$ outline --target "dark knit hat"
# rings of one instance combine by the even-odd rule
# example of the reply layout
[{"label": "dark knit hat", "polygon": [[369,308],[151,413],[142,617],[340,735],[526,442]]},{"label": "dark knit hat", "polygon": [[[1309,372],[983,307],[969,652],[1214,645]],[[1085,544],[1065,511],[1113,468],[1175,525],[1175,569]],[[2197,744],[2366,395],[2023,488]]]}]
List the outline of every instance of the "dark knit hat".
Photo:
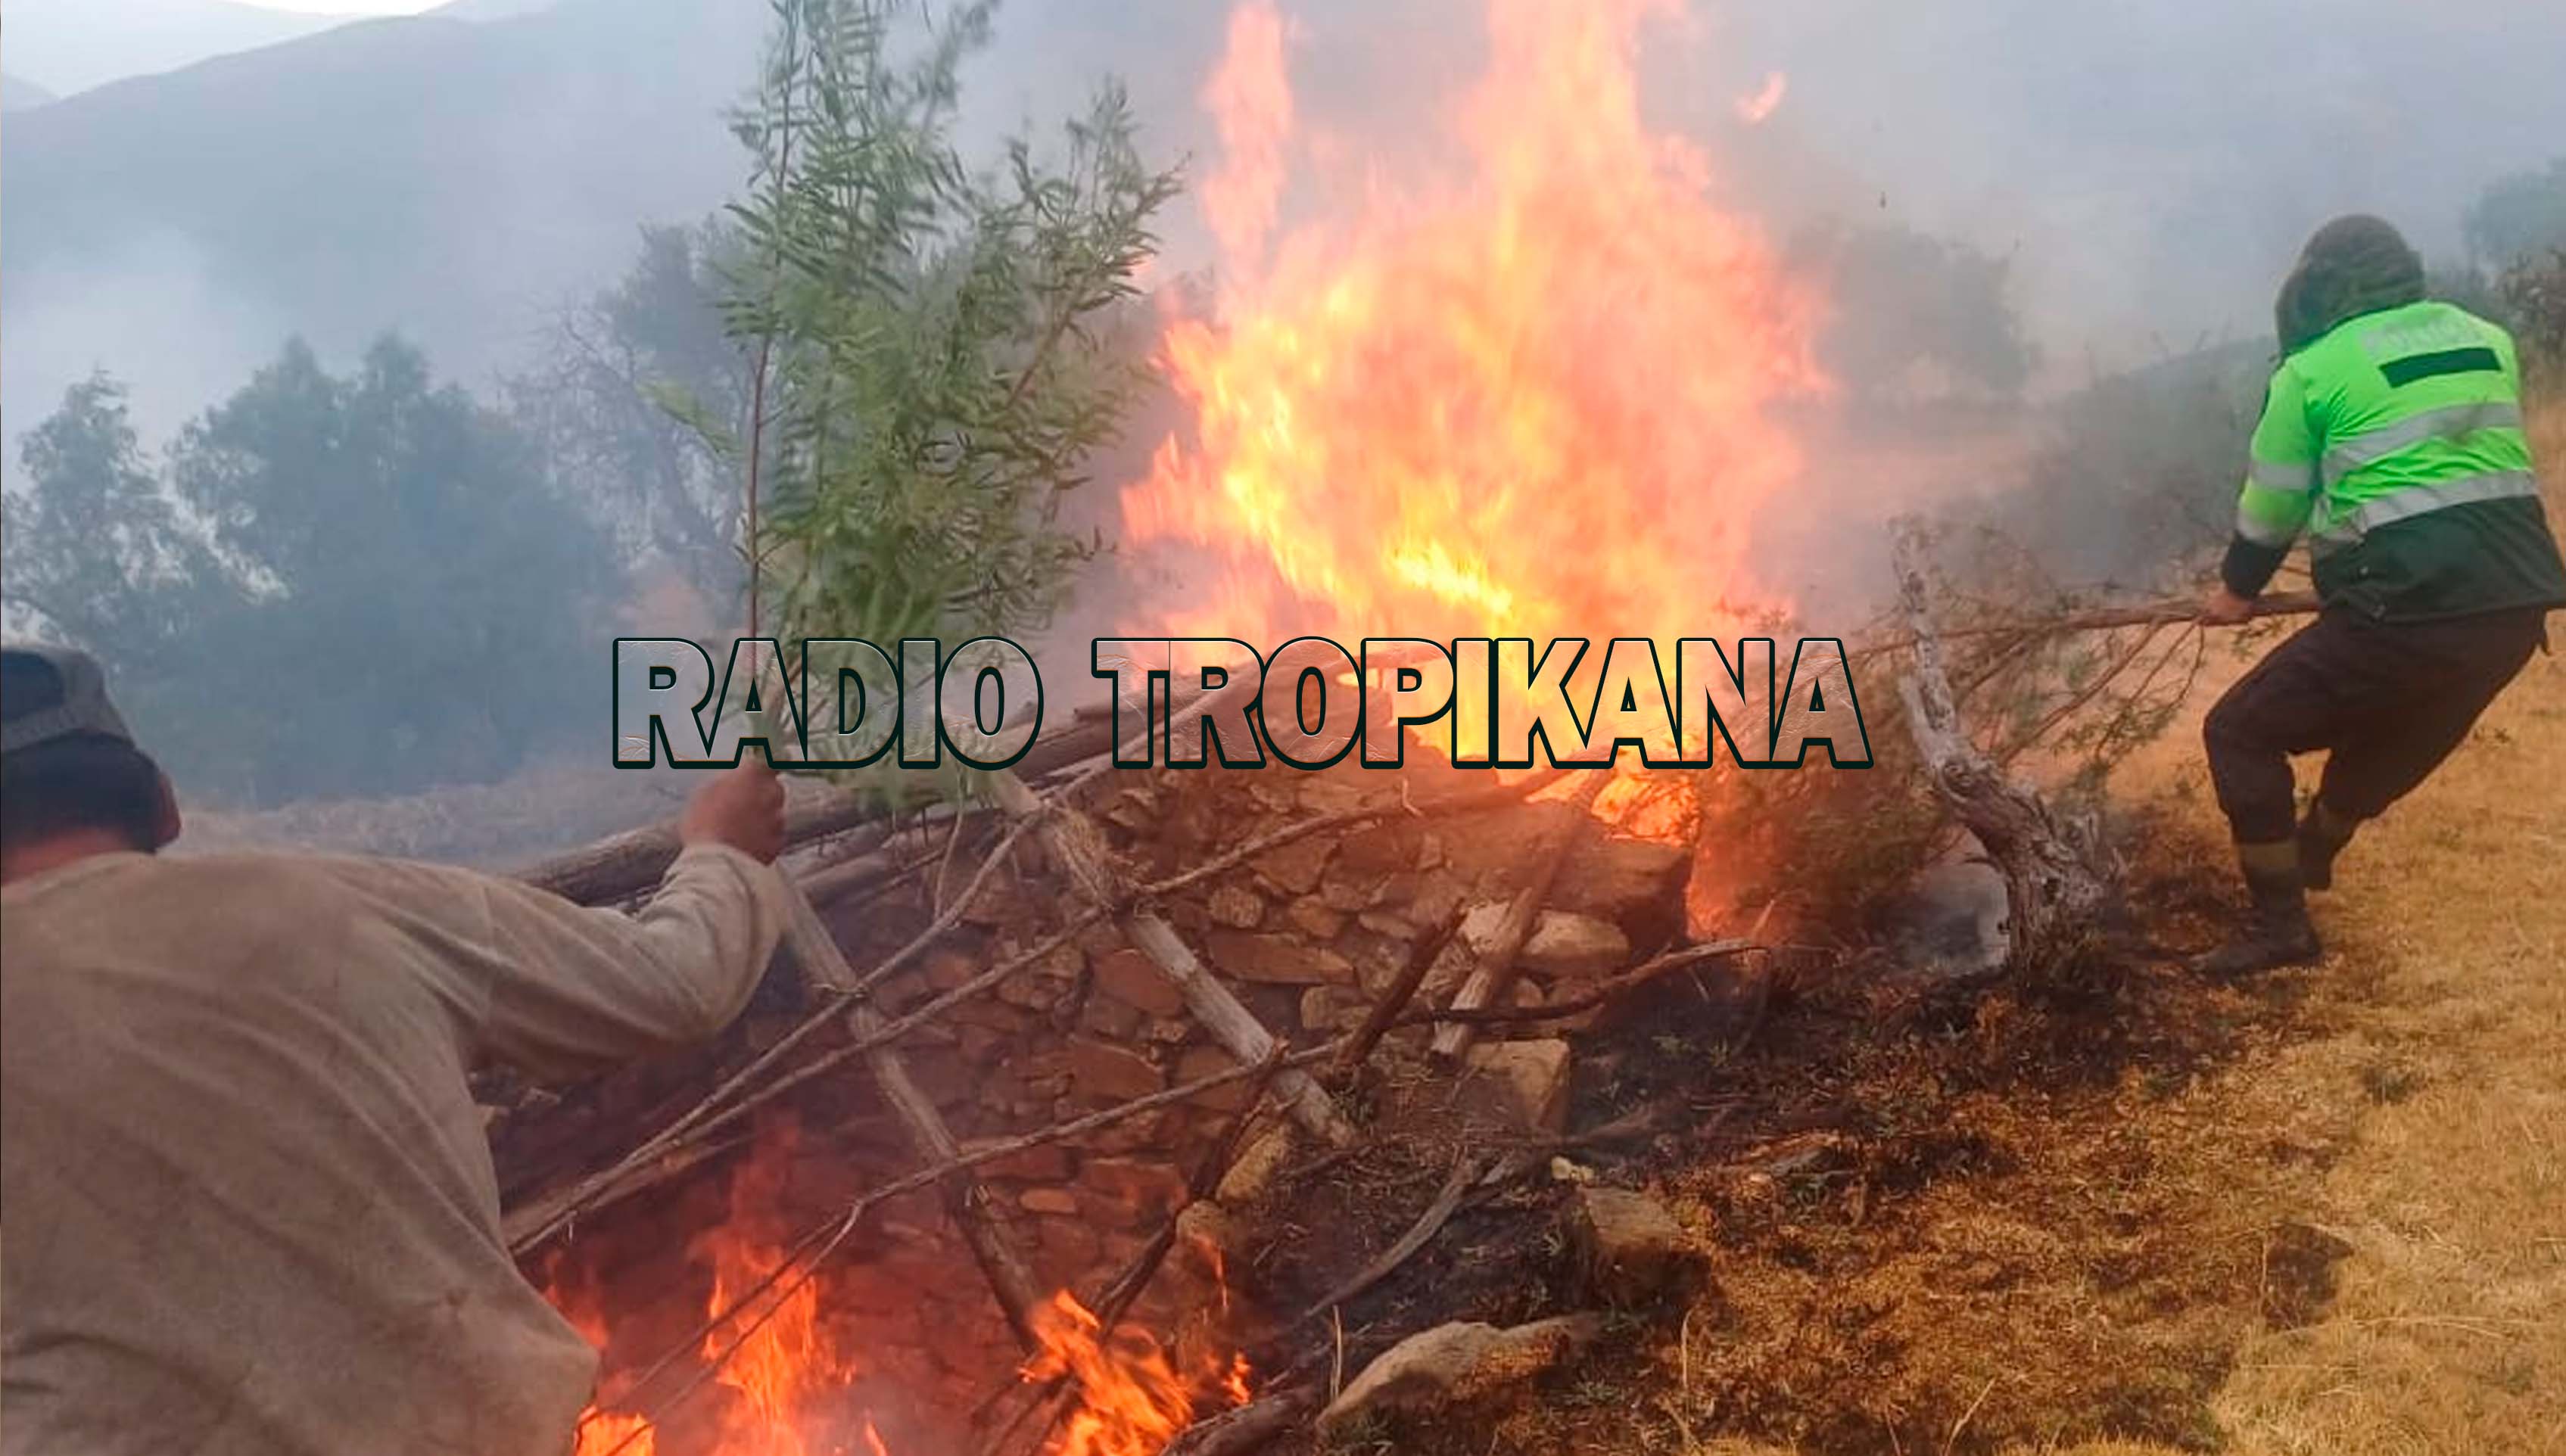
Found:
[{"label": "dark knit hat", "polygon": [[107,695],[103,671],[89,654],[71,648],[31,644],[0,647],[0,754],[10,754],[67,737],[105,738],[131,745],[132,737]]},{"label": "dark knit hat", "polygon": [[2392,224],[2374,216],[2355,214],[2330,220],[2311,237],[2275,300],[2275,327],[2283,354],[2298,351],[2349,318],[2419,301],[2426,295],[2423,260]]}]

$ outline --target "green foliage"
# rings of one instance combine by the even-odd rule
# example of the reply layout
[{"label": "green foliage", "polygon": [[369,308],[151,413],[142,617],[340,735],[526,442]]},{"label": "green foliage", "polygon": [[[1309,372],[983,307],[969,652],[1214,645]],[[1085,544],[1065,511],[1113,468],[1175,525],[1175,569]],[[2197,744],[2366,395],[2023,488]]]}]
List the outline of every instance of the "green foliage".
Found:
[{"label": "green foliage", "polygon": [[2559,157],[2542,169],[2514,173],[2491,184],[2466,211],[2462,231],[2473,259],[2497,275],[2515,263],[2566,247],[2566,157]]},{"label": "green foliage", "polygon": [[776,0],[776,27],[763,85],[734,127],[755,158],[749,196],[731,210],[740,236],[723,319],[756,361],[749,428],[734,434],[710,408],[692,416],[762,493],[755,547],[781,636],[961,637],[1039,628],[1064,598],[1077,564],[1097,546],[1061,528],[1057,509],[1091,451],[1110,440],[1145,373],[1140,350],[1115,325],[1151,247],[1150,219],[1175,191],[1174,176],[1142,163],[1121,90],[1108,86],[1086,117],[1066,126],[1057,159],[1018,139],[991,175],[970,169],[951,138],[958,64],[989,33],[986,4],[957,11],[913,58],[895,54],[888,0]]},{"label": "green foliage", "polygon": [[597,607],[615,579],[608,545],[583,515],[549,489],[525,437],[454,386],[435,387],[417,351],[386,338],[346,378],[330,374],[298,340],[231,398],[182,429],[156,474],[139,453],[117,386],[101,377],[78,386],[21,448],[32,489],[12,528],[10,596],[107,662],[146,744],[191,792],[253,803],[390,791],[498,777],[593,710]]}]

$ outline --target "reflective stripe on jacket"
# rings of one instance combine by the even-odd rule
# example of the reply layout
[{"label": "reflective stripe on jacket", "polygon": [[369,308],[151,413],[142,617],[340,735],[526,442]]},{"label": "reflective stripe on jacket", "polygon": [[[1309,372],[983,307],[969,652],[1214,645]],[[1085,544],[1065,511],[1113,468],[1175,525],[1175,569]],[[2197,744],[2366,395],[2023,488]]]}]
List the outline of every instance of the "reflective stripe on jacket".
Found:
[{"label": "reflective stripe on jacket", "polygon": [[2305,534],[2321,596],[2378,616],[2408,619],[2566,602],[2566,578],[2541,507],[2522,417],[2516,350],[2506,331],[2446,303],[2421,302],[2354,317],[2285,359],[2272,376],[2237,508],[2236,535],[2246,554],[2271,560]]}]

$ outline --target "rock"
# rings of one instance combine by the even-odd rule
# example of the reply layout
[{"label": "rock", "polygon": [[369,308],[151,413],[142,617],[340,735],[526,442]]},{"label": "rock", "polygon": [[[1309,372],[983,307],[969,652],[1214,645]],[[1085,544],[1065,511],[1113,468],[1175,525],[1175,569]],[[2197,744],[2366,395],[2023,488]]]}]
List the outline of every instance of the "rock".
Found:
[{"label": "rock", "polygon": [[1037,1187],[1024,1190],[1017,1195],[1018,1205],[1030,1213],[1058,1216],[1078,1216],[1081,1212],[1081,1203],[1070,1191],[1050,1187]]},{"label": "rock", "polygon": [[1351,915],[1379,904],[1387,892],[1392,876],[1387,874],[1332,870],[1321,879],[1319,897],[1330,907]]},{"label": "rock", "polygon": [[1276,935],[1230,930],[1214,930],[1206,936],[1205,945],[1210,963],[1216,971],[1241,981],[1290,985],[1341,984],[1353,982],[1353,963],[1332,951],[1311,947]]},{"label": "rock", "polygon": [[1242,885],[1231,883],[1217,886],[1208,897],[1205,910],[1214,923],[1240,929],[1253,929],[1263,921],[1266,907],[1263,899],[1252,890]]},{"label": "rock", "polygon": [[1251,867],[1282,890],[1295,894],[1305,894],[1316,888],[1333,850],[1333,844],[1325,835],[1312,834],[1249,859]]},{"label": "rock", "polygon": [[1224,1274],[1226,1264],[1236,1258],[1241,1232],[1235,1219],[1218,1203],[1207,1199],[1190,1202],[1177,1214],[1175,1250],[1195,1277],[1218,1281]]},{"label": "rock", "polygon": [[1683,847],[1634,839],[1609,837],[1590,841],[1564,862],[1549,894],[1549,903],[1561,909],[1619,921],[1667,903],[1675,895],[1689,855]]},{"label": "rock", "polygon": [[[1055,1142],[1020,1149],[979,1165],[980,1174],[986,1179],[999,1179],[1039,1183],[1059,1183],[1071,1178],[1074,1166],[1072,1157],[1065,1145]],[[981,1151],[1004,1140],[996,1138],[965,1139],[960,1145],[965,1152]]]},{"label": "rock", "polygon": [[1094,963],[1095,987],[1154,1018],[1173,1018],[1181,1015],[1185,1007],[1181,994],[1144,953],[1127,946],[1097,958]]},{"label": "rock", "polygon": [[[1187,1084],[1231,1070],[1239,1064],[1222,1050],[1207,1045],[1186,1048],[1179,1056],[1175,1069],[1175,1079],[1178,1084]],[[1241,1080],[1227,1083],[1200,1092],[1187,1100],[1188,1105],[1231,1111],[1245,1104],[1249,1094],[1249,1081]]]},{"label": "rock", "polygon": [[1558,1134],[1565,1128],[1572,1055],[1567,1041],[1553,1040],[1478,1043],[1469,1050],[1458,1091],[1459,1103],[1465,1111],[1519,1130]]},{"label": "rock", "polygon": [[1120,1047],[1081,1036],[1067,1039],[1067,1069],[1077,1092],[1082,1097],[1111,1102],[1129,1100],[1160,1091],[1164,1082],[1158,1069],[1142,1056]]},{"label": "rock", "polygon": [[1704,1267],[1699,1246],[1664,1207],[1646,1195],[1630,1190],[1590,1184],[1580,1188],[1570,1214],[1570,1232],[1586,1289],[1597,1298],[1618,1306],[1644,1305],[1688,1294],[1697,1286]]},{"label": "rock", "polygon": [[1334,1432],[1366,1417],[1431,1413],[1530,1380],[1601,1334],[1602,1320],[1590,1314],[1555,1318],[1504,1330],[1482,1323],[1452,1323],[1408,1337],[1380,1355],[1322,1412],[1319,1423],[1323,1432]]},{"label": "rock", "polygon": [[1574,912],[1543,911],[1517,957],[1525,970],[1554,977],[1592,977],[1619,969],[1628,962],[1632,950],[1627,935],[1614,923]]},{"label": "rock", "polygon": [[1266,1197],[1292,1157],[1295,1144],[1290,1122],[1278,1122],[1248,1142],[1224,1172],[1213,1196],[1223,1205],[1233,1208],[1248,1207]]},{"label": "rock", "polygon": [[1179,1207],[1187,1198],[1185,1179],[1164,1163],[1132,1157],[1101,1157],[1088,1160],[1080,1176],[1084,1188],[1156,1217]]},{"label": "rock", "polygon": [[1292,901],[1287,908],[1287,917],[1295,928],[1317,940],[1332,940],[1346,925],[1347,913],[1331,907],[1315,896],[1305,895]]},{"label": "rock", "polygon": [[1314,986],[1305,991],[1300,999],[1299,1020],[1305,1032],[1320,1034],[1351,1030],[1363,1023],[1372,1004],[1354,989],[1334,986]]}]

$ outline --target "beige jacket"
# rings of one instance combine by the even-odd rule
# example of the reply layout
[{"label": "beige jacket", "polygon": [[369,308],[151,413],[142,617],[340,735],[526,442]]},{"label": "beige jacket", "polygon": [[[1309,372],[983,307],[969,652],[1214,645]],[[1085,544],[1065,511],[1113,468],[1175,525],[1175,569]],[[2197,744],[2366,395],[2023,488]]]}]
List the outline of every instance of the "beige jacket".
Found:
[{"label": "beige jacket", "polygon": [[0,1450],[18,1453],[560,1456],[593,1381],[593,1352],[520,1277],[501,1240],[493,1165],[464,1070],[485,1057],[556,1077],[708,1038],[743,1007],[785,924],[777,872],[725,848],[686,850],[639,916],[584,908],[506,880],[429,864],[320,857],[105,855],[0,889],[0,1212],[8,1248],[0,1274]]}]

